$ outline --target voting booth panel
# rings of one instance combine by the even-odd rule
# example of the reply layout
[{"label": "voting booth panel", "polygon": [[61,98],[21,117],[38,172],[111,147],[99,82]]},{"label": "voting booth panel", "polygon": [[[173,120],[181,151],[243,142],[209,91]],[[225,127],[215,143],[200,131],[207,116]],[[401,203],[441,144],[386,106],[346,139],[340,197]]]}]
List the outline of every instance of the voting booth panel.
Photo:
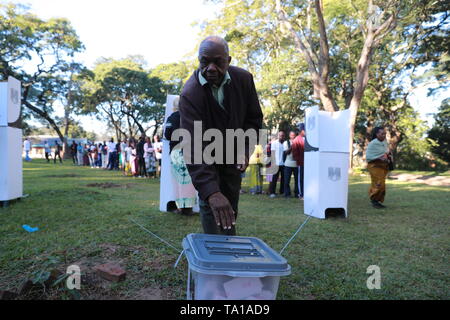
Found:
[{"label": "voting booth panel", "polygon": [[0,201],[7,201],[19,198],[23,196],[22,159],[22,134],[20,114],[21,102],[21,85],[19,80],[9,77],[7,82],[0,83],[0,144],[2,151],[0,154]]},{"label": "voting booth panel", "polygon": [[334,212],[344,213],[347,218],[348,188],[348,180],[350,125],[350,111],[346,110],[335,112],[331,112],[319,111],[318,107],[314,107],[306,109],[305,120],[306,134],[305,157],[305,169],[304,184],[305,188],[304,205],[304,210],[305,214],[321,219],[325,219],[329,213]]},{"label": "voting booth panel", "polygon": [[[162,142],[163,142],[161,166],[160,191],[160,211],[164,212],[168,212],[168,206],[169,202],[175,201],[175,189],[174,180],[172,176],[170,153],[170,148],[169,141],[163,137]],[[165,124],[168,118],[173,112],[174,104],[179,97],[178,95],[167,95],[165,115],[163,128],[165,128]],[[194,212],[199,212],[199,208],[198,203],[193,209]]]},{"label": "voting booth panel", "polygon": [[306,139],[311,147],[318,149],[319,152],[335,152],[348,153],[350,150],[349,138],[350,140],[350,110],[346,110],[335,112],[331,112],[319,111],[318,107],[314,107],[306,109],[306,119],[305,123],[306,131]]},{"label": "voting booth panel", "polygon": [[305,214],[321,219],[325,219],[328,212],[332,210],[344,210],[347,217],[348,187],[348,154],[343,153],[309,152],[305,154],[305,172],[304,179],[305,183],[304,206],[304,210]]}]

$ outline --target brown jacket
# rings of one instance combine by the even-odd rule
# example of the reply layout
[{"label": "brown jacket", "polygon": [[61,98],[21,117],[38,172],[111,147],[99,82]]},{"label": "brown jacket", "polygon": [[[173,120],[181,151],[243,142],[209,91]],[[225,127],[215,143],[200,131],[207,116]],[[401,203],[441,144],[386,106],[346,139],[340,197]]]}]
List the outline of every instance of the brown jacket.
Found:
[{"label": "brown jacket", "polygon": [[[247,71],[238,67],[230,66],[228,70],[232,81],[224,86],[224,108],[221,107],[215,99],[208,84],[201,86],[198,79],[199,70],[196,70],[184,86],[183,91],[180,97],[179,107],[181,118],[181,128],[187,130],[191,135],[191,157],[193,163],[194,161],[194,121],[202,121],[202,135],[206,130],[214,128],[220,130],[223,136],[224,148],[226,143],[225,137],[226,129],[242,129],[245,131],[252,128],[257,131],[262,128],[262,122],[263,116],[256,91],[252,75]],[[217,177],[216,166],[223,164],[207,164],[203,162],[202,164],[187,164],[194,186],[197,190],[201,199],[205,200],[212,194],[220,191]],[[245,151],[247,158],[253,152],[254,146],[247,146]],[[203,142],[202,147],[202,152],[209,143],[208,142]],[[226,153],[224,149],[224,164],[226,160]]]}]

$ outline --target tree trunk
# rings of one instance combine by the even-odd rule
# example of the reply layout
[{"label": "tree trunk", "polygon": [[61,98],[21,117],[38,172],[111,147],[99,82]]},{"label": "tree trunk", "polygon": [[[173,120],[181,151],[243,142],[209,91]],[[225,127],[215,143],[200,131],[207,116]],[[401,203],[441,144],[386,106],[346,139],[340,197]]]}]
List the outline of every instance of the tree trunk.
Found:
[{"label": "tree trunk", "polygon": [[52,118],[45,112],[34,106],[26,100],[22,99],[22,104],[24,105],[33,112],[35,113],[46,120],[55,131],[62,142],[63,140],[64,142],[64,137],[58,126]]}]

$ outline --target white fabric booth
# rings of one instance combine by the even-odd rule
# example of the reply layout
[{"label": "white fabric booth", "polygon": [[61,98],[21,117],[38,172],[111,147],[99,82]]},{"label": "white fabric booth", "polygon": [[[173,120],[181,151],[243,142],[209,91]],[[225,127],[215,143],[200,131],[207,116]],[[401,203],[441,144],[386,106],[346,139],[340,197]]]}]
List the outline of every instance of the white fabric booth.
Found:
[{"label": "white fabric booth", "polygon": [[[160,211],[167,212],[169,202],[175,201],[175,197],[174,190],[175,188],[172,176],[172,173],[170,165],[170,158],[169,149],[170,151],[169,141],[162,137],[163,145],[161,166],[160,189]],[[164,130],[166,122],[168,118],[173,112],[173,105],[175,101],[180,96],[176,95],[168,95],[167,97],[165,114],[163,130]],[[193,209],[194,212],[199,212],[199,208],[198,203]]]},{"label": "white fabric booth", "polygon": [[0,152],[0,201],[5,202],[23,197],[22,155],[22,140],[21,117],[21,82],[12,77],[8,77],[8,81],[0,82],[0,144],[2,152]]},{"label": "white fabric booth", "polygon": [[306,135],[304,161],[305,168],[304,181],[304,214],[321,219],[325,219],[329,214],[338,213],[348,215],[347,207],[348,201],[348,176],[350,143],[349,145],[350,133],[350,110],[346,110],[334,112],[319,111],[318,107],[312,107],[305,110],[305,129]]}]

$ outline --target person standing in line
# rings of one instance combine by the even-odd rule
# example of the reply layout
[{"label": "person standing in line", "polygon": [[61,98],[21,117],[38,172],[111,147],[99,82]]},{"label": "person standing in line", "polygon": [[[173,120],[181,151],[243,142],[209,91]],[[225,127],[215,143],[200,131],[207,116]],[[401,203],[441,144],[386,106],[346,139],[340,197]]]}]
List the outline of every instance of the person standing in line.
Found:
[{"label": "person standing in line", "polygon": [[80,142],[77,146],[77,158],[78,158],[77,160],[78,166],[83,166],[83,161],[84,149],[82,143]]},{"label": "person standing in line", "polygon": [[250,190],[249,190],[252,195],[260,194],[262,193],[263,183],[261,172],[263,161],[263,149],[261,145],[256,145],[253,153],[250,157],[248,170],[249,172],[250,180],[249,184]]},{"label": "person standing in line", "polygon": [[386,139],[386,133],[384,127],[377,127],[373,129],[372,140],[369,144],[366,152],[367,168],[371,177],[371,186],[369,190],[369,196],[372,206],[377,209],[383,209],[387,207],[383,205],[386,193],[386,185],[385,181],[389,171],[389,161],[392,161],[392,156],[389,150],[388,143]]},{"label": "person standing in line", "polygon": [[73,141],[70,148],[71,156],[73,161],[73,165],[77,165],[77,143],[74,141]]},{"label": "person standing in line", "polygon": [[45,141],[44,144],[45,157],[47,161],[48,164],[50,162],[51,152],[50,145],[49,147],[48,141]]},{"label": "person standing in line", "polygon": [[54,160],[54,164],[56,164],[56,158],[59,157],[60,163],[63,163],[60,153],[62,150],[61,144],[60,146],[58,143],[58,141],[55,141],[55,149]]},{"label": "person standing in line", "polygon": [[120,168],[124,171],[125,171],[126,163],[127,163],[126,156],[126,150],[127,146],[126,139],[120,143],[120,145],[121,161]]},{"label": "person standing in line", "polygon": [[25,161],[29,162],[32,159],[29,156],[29,154],[31,150],[31,144],[28,138],[28,136],[23,143],[23,147],[25,154]]},{"label": "person standing in line", "polygon": [[85,144],[83,150],[83,164],[84,166],[88,166],[90,165],[89,158],[89,145],[87,144]]},{"label": "person standing in line", "polygon": [[100,166],[104,169],[107,169],[109,154],[107,145],[106,141],[103,141],[102,152],[102,166]]},{"label": "person standing in line", "polygon": [[138,177],[141,178],[147,177],[147,173],[146,171],[144,155],[145,153],[144,149],[145,141],[144,136],[140,136],[136,147],[136,151],[138,166],[138,170],[137,168],[138,173]]},{"label": "person standing in line", "polygon": [[155,151],[155,155],[157,164],[157,176],[160,177],[161,173],[161,168],[162,154],[162,150],[163,144],[159,136],[157,135],[154,136],[154,141],[153,146]]},{"label": "person standing in line", "polygon": [[294,158],[292,152],[292,145],[298,134],[294,131],[290,131],[288,140],[284,142],[283,146],[284,148],[284,161],[285,171],[284,180],[285,178],[284,185],[284,194],[285,198],[291,197],[290,179],[292,174],[294,174],[294,198],[298,198],[299,194],[298,181],[298,167],[297,162]]},{"label": "person standing in line", "polygon": [[292,152],[293,156],[297,163],[298,167],[298,180],[297,182],[300,190],[299,197],[302,201],[304,196],[304,156],[305,134],[305,127],[304,123],[299,123],[299,129],[300,133],[295,139],[292,145]]},{"label": "person standing in line", "polygon": [[131,138],[130,141],[130,147],[131,151],[130,160],[131,171],[132,175],[136,178],[138,177],[138,166],[137,159],[136,142],[134,138]]},{"label": "person standing in line", "polygon": [[121,141],[120,138],[116,144],[116,155],[115,159],[116,163],[116,170],[120,170],[120,166],[121,160],[120,161],[121,155]]},{"label": "person standing in line", "polygon": [[145,166],[147,171],[148,177],[152,176],[154,177],[156,171],[155,162],[154,149],[151,142],[151,139],[148,137],[145,138],[144,150]]},{"label": "person standing in line", "polygon": [[126,162],[125,166],[124,175],[129,176],[133,175],[132,174],[131,165],[132,148],[131,147],[131,138],[130,138],[126,147],[125,148],[125,156]]},{"label": "person standing in line", "polygon": [[107,169],[112,170],[117,169],[117,164],[116,160],[117,156],[117,152],[116,143],[114,143],[114,139],[112,137],[110,141],[108,144],[108,151],[109,157],[108,162]]},{"label": "person standing in line", "polygon": [[272,157],[275,161],[275,163],[278,167],[278,171],[273,175],[272,180],[270,184],[270,197],[275,199],[276,195],[276,185],[280,176],[280,183],[279,194],[282,195],[284,194],[284,155],[283,157],[284,151],[284,144],[286,137],[285,132],[281,130],[278,134],[278,140],[271,143],[271,151],[274,156]]},{"label": "person standing in line", "polygon": [[96,145],[97,149],[97,155],[96,168],[101,168],[102,164],[102,143],[99,143]]},{"label": "person standing in line", "polygon": [[95,168],[96,156],[95,158],[96,148],[94,143],[92,143],[89,147],[89,154],[90,164],[91,168]]}]

